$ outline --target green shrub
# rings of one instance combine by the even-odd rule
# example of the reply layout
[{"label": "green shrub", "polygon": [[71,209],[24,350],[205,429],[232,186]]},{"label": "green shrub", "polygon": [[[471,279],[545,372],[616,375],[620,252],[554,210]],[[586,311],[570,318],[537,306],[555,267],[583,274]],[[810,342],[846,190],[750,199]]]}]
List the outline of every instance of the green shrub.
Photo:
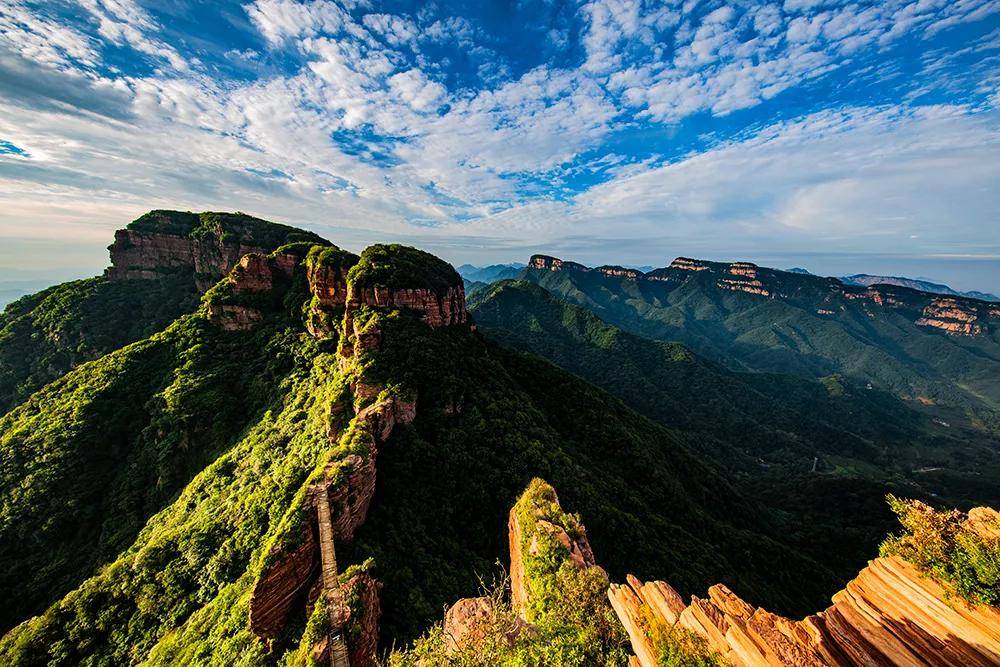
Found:
[{"label": "green shrub", "polygon": [[970,529],[965,521],[967,515],[958,511],[939,511],[919,501],[902,499],[889,495],[888,502],[904,528],[904,534],[890,537],[881,544],[880,551],[881,556],[895,555],[903,558],[968,602],[995,605],[1000,604],[1000,540],[995,536],[985,536]]}]

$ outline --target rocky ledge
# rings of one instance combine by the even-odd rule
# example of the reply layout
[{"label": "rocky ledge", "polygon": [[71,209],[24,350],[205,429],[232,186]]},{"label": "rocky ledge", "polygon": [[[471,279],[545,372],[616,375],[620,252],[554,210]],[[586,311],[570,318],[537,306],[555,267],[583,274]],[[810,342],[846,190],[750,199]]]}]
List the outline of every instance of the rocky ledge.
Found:
[{"label": "rocky ledge", "polygon": [[528,262],[528,270],[594,273],[612,279],[679,285],[692,280],[704,281],[718,289],[749,294],[755,297],[786,300],[802,304],[823,315],[834,315],[853,302],[863,306],[871,316],[875,308],[898,311],[919,326],[936,329],[952,335],[976,336],[985,334],[1000,323],[1000,308],[996,304],[967,297],[943,296],[896,285],[878,284],[866,287],[846,284],[835,278],[817,276],[762,267],[749,262],[716,262],[683,257],[676,258],[666,267],[643,272],[618,266],[604,266],[593,269],[581,264],[545,255],[533,255]]},{"label": "rocky ledge", "polygon": [[[635,655],[632,663],[641,667],[653,667],[660,664],[651,637],[650,624],[684,628],[703,638],[709,647],[735,666],[905,665],[985,667],[1000,664],[1000,609],[985,605],[974,605],[961,600],[896,556],[874,559],[843,590],[834,595],[832,607],[799,621],[781,617],[745,602],[722,584],[709,588],[707,598],[692,597],[688,605],[670,585],[660,580],[644,583],[631,576],[624,585],[612,585],[609,594],[612,604],[629,635]],[[971,511],[965,526],[997,538],[1000,514],[986,507]]]},{"label": "rocky ledge", "polygon": [[191,274],[199,291],[206,291],[231,270],[248,253],[267,254],[285,244],[301,241],[317,244],[326,244],[325,240],[314,234],[239,213],[189,212],[157,210],[147,213],[115,233],[115,241],[109,248],[111,265],[104,274],[110,280],[155,279],[171,273],[186,272]]}]

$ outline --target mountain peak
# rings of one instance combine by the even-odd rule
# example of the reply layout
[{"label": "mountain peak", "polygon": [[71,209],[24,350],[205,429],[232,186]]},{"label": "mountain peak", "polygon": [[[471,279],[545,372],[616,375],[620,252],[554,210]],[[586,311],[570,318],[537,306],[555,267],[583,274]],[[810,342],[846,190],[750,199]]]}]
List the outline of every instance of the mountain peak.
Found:
[{"label": "mountain peak", "polygon": [[249,253],[267,254],[283,245],[296,242],[326,245],[330,243],[314,233],[240,213],[210,212],[197,213],[167,210],[153,210],[136,219],[125,228],[115,232],[115,240],[109,247],[111,265],[104,274],[109,280],[153,279],[180,272],[189,272],[201,293],[206,291],[230,271],[243,256]]}]

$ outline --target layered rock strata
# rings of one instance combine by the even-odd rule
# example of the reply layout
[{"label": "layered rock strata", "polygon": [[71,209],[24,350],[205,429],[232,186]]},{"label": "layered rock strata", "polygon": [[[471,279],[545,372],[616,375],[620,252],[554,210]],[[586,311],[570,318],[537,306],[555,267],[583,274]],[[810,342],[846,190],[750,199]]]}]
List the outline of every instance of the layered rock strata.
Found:
[{"label": "layered rock strata", "polygon": [[988,302],[966,297],[938,295],[895,285],[877,284],[869,287],[846,284],[837,279],[765,268],[748,262],[723,263],[680,257],[673,260],[668,267],[645,272],[606,265],[595,269],[546,255],[533,255],[529,261],[527,269],[541,271],[574,271],[599,274],[605,278],[680,285],[690,280],[702,280],[706,275],[716,288],[749,294],[758,297],[798,302],[821,314],[830,315],[842,310],[851,302],[881,309],[897,311],[921,327],[932,328],[954,335],[977,336],[985,334],[1000,323],[1000,307]]},{"label": "layered rock strata", "polygon": [[170,273],[181,271],[191,272],[198,290],[205,292],[231,270],[242,257],[250,253],[267,254],[284,244],[296,240],[323,243],[321,237],[288,227],[240,214],[212,213],[197,214],[174,211],[152,211],[115,233],[115,241],[109,248],[111,265],[104,274],[110,280],[154,279]]},{"label": "layered rock strata", "polygon": [[[641,667],[653,667],[659,664],[649,624],[684,627],[705,639],[709,647],[735,666],[784,665],[788,666],[853,665],[888,666],[955,666],[984,667],[1000,664],[1000,608],[970,604],[957,597],[898,557],[873,559],[843,590],[833,596],[833,604],[826,610],[798,621],[782,617],[747,603],[723,585],[710,587],[707,598],[692,597],[688,605],[667,582],[658,581],[644,583],[630,576],[624,585],[612,585],[609,591],[612,606],[628,632],[637,663]],[[983,525],[985,530],[996,530],[998,515],[992,510],[981,508],[970,514],[970,526]]]}]

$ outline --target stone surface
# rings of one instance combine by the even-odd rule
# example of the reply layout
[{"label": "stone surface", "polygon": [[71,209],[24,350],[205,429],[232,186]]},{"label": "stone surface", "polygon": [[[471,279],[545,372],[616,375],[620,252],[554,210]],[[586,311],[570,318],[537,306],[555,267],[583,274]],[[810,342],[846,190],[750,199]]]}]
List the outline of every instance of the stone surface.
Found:
[{"label": "stone surface", "polygon": [[[207,306],[210,321],[226,331],[247,331],[264,318],[264,312],[260,305],[268,299],[254,299],[251,295],[261,297],[275,293],[275,298],[283,293],[301,259],[299,254],[276,252],[269,255],[250,253],[243,256],[218,287],[210,292]],[[217,293],[218,288],[224,288]]]},{"label": "stone surface", "polygon": [[916,324],[940,329],[949,333],[973,336],[982,334],[985,330],[985,325],[977,309],[970,306],[968,302],[963,302],[957,298],[941,297],[933,300],[923,308],[921,317],[916,320]]},{"label": "stone surface", "polygon": [[343,586],[347,598],[352,601],[349,606],[347,642],[351,667],[376,667],[379,635],[379,622],[381,615],[380,592],[382,584],[365,572],[352,577]]},{"label": "stone surface", "polygon": [[[897,557],[875,559],[834,598],[831,608],[797,622],[749,605],[723,585],[710,587],[707,600],[695,597],[686,606],[677,592],[664,581],[643,583],[630,576],[625,585],[612,585],[608,593],[614,609],[628,632],[638,666],[655,667],[657,660],[644,628],[648,616],[668,625],[678,624],[705,638],[710,646],[735,666],[905,665],[985,667],[1000,664],[1000,609],[983,605],[974,606],[947,594],[943,588]],[[996,530],[995,517],[987,512],[977,513],[984,530]]]},{"label": "stone surface", "polygon": [[115,241],[109,248],[112,265],[106,271],[106,276],[111,280],[134,279],[155,279],[172,270],[192,270],[199,291],[205,291],[230,271],[240,258],[249,253],[269,253],[272,249],[223,239],[221,235],[210,234],[198,239],[169,234],[122,229],[115,232]]},{"label": "stone surface", "polygon": [[[562,514],[562,510],[554,490],[545,483],[546,488],[552,499],[551,507],[539,508],[529,508],[528,513],[533,517],[527,526],[521,524],[522,516],[518,506],[524,502],[524,497],[511,509],[508,519],[508,538],[510,554],[510,571],[512,606],[516,613],[527,620],[525,610],[531,605],[530,588],[526,581],[525,557],[539,555],[539,543],[541,539],[553,538],[566,548],[568,561],[581,568],[597,567],[583,524],[579,525],[577,537],[571,537],[564,527],[554,524],[541,515],[549,516]],[[526,544],[526,554],[523,549]]]},{"label": "stone surface", "polygon": [[477,643],[483,640],[495,613],[491,598],[486,597],[463,598],[448,608],[445,614],[443,628],[446,650],[453,652],[467,645]]},{"label": "stone surface", "polygon": [[311,527],[303,525],[300,544],[294,549],[284,552],[272,553],[273,564],[259,579],[252,594],[250,602],[249,621],[251,629],[256,635],[266,640],[274,640],[284,627],[290,613],[296,605],[304,603],[310,586],[315,581],[318,568],[318,552],[316,540]]},{"label": "stone surface", "polygon": [[307,328],[313,336],[322,337],[330,334],[340,326],[348,296],[348,283],[347,276],[350,269],[358,260],[357,255],[335,248],[328,248],[311,258],[307,272],[307,280],[313,298],[309,306],[309,316],[307,320]]}]

